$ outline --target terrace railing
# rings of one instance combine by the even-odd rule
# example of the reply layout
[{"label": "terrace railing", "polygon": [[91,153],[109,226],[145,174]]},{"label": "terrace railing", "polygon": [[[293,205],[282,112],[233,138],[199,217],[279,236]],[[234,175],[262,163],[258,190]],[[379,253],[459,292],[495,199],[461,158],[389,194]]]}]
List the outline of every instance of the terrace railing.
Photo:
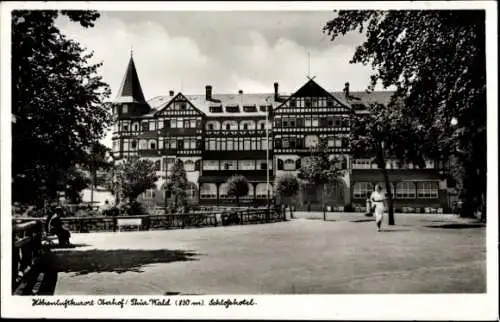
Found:
[{"label": "terrace railing", "polygon": [[[247,209],[243,210],[231,209],[215,211],[209,211],[179,214],[160,214],[157,212],[151,215],[123,216],[103,216],[81,217],[66,217],[60,218],[64,225],[72,232],[78,233],[97,232],[115,232],[119,230],[127,230],[127,227],[119,226],[118,221],[124,219],[140,219],[140,226],[135,225],[129,228],[135,230],[156,230],[179,229],[194,227],[211,227],[231,225],[239,225],[265,223],[271,223],[285,220],[284,213],[278,208],[259,208],[255,209]],[[18,223],[33,220],[32,218],[18,218],[13,220]],[[45,221],[44,219],[38,219],[41,223]]]}]

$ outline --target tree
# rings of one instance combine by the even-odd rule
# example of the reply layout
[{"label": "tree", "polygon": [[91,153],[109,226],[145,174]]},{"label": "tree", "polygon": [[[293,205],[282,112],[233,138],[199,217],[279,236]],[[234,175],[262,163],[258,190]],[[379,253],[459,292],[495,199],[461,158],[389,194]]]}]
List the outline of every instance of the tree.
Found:
[{"label": "tree", "polygon": [[187,186],[187,178],[183,163],[180,159],[177,159],[172,168],[171,173],[168,177],[166,185],[166,192],[167,196],[166,201],[167,199],[166,209],[168,208],[171,212],[175,212],[181,209],[185,209],[187,205],[187,196],[186,192]]},{"label": "tree", "polygon": [[[485,210],[486,182],[486,68],[485,35],[485,12],[480,10],[364,11],[339,11],[337,17],[326,23],[324,29],[333,40],[351,31],[357,31],[366,35],[366,39],[356,50],[350,63],[370,64],[375,71],[371,78],[369,90],[373,90],[376,84],[380,83],[386,88],[393,85],[396,89],[388,107],[396,112],[387,114],[409,119],[410,128],[416,147],[410,147],[418,153],[403,155],[404,160],[412,161],[427,157],[446,162],[452,158],[456,161],[456,166],[463,169],[460,180],[464,182],[460,194],[464,202],[464,215],[471,215],[477,207]],[[405,151],[403,146],[398,150]],[[404,146],[410,144],[404,141]]]},{"label": "tree", "polygon": [[12,12],[12,112],[14,121],[12,125],[12,201],[29,202],[35,200],[40,205],[46,200],[56,199],[60,183],[71,180],[71,169],[80,161],[84,159],[90,146],[101,139],[111,120],[110,109],[103,103],[110,93],[109,88],[96,73],[101,64],[88,64],[94,54],[86,52],[79,43],[66,37],[54,24],[55,19],[61,14],[85,28],[92,27],[100,15],[94,11],[75,11],[17,10]]},{"label": "tree", "polygon": [[236,199],[238,207],[240,204],[240,198],[245,196],[248,194],[249,190],[249,185],[247,180],[244,176],[238,175],[234,175],[227,180],[228,188],[228,195],[230,196],[234,196]]},{"label": "tree", "polygon": [[[283,203],[284,200],[286,205],[289,200],[295,196],[299,190],[299,183],[298,179],[294,176],[289,174],[277,177],[275,185],[276,194]],[[291,218],[293,218],[293,212],[291,206],[290,209]]]},{"label": "tree", "polygon": [[158,178],[156,175],[154,163],[146,159],[133,158],[129,159],[125,159],[124,162],[117,167],[117,179],[121,188],[120,191],[122,197],[130,203],[134,203],[139,195],[149,189],[155,188],[155,183]]},{"label": "tree", "polygon": [[298,175],[299,179],[305,180],[308,184],[316,186],[320,185],[323,189],[322,199],[324,220],[326,220],[326,212],[325,207],[327,187],[329,183],[332,183],[341,173],[341,169],[340,161],[335,158],[331,158],[328,150],[327,141],[322,139],[319,142],[317,146],[311,149],[311,156],[302,160]]}]

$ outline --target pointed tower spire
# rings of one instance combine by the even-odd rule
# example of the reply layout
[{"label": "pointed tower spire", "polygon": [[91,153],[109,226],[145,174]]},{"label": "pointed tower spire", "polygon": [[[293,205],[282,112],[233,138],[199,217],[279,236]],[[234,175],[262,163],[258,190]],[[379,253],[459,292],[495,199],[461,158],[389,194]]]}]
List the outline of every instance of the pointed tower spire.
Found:
[{"label": "pointed tower spire", "polygon": [[116,98],[114,103],[146,103],[140,82],[138,76],[133,58],[133,49],[131,49],[131,54],[128,66]]}]

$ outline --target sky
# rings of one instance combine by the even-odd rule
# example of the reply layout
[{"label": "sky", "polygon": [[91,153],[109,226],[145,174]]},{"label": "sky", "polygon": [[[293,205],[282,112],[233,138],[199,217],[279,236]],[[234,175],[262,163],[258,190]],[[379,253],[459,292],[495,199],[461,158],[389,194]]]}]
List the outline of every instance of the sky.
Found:
[{"label": "sky", "polygon": [[[292,93],[307,81],[308,74],[329,91],[342,91],[345,82],[349,82],[352,90],[366,90],[372,68],[358,64],[349,64],[356,47],[364,41],[364,36],[356,32],[350,33],[333,41],[322,30],[327,21],[335,17],[333,11],[170,11],[101,11],[101,16],[93,28],[83,28],[77,23],[71,22],[64,16],[59,17],[56,24],[64,34],[78,41],[90,51],[94,52],[93,62],[103,62],[99,72],[110,86],[114,99],[122,80],[132,51],[139,77],[146,100],[161,95],[168,95],[169,89],[186,94],[203,94],[206,85],[212,85],[214,94],[236,93],[241,90],[246,93],[272,93],[274,81],[279,83],[279,92],[286,94]],[[111,142],[108,137],[106,146]]]}]

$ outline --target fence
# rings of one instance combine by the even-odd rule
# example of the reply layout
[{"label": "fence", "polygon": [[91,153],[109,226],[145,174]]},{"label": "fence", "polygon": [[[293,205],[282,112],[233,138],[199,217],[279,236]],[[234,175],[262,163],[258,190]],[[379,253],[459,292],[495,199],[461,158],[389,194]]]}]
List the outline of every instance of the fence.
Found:
[{"label": "fence", "polygon": [[[167,215],[163,214],[144,215],[140,216],[119,216],[65,217],[61,218],[64,225],[72,232],[80,233],[95,232],[113,231],[133,229],[136,230],[155,230],[178,229],[193,227],[211,227],[231,225],[239,225],[265,223],[271,223],[285,220],[284,213],[277,208],[262,208],[258,209],[234,210],[217,211],[198,213],[176,214]],[[129,219],[140,219],[140,224],[129,227],[118,223],[119,219],[123,222]],[[25,221],[36,220],[40,223],[44,223],[45,219],[22,218],[12,219],[17,223]]]},{"label": "fence", "polygon": [[40,263],[42,255],[42,241],[43,227],[41,221],[29,221],[27,222],[13,225],[12,236],[12,293],[16,295],[21,295],[24,291],[36,273],[34,268]]}]

